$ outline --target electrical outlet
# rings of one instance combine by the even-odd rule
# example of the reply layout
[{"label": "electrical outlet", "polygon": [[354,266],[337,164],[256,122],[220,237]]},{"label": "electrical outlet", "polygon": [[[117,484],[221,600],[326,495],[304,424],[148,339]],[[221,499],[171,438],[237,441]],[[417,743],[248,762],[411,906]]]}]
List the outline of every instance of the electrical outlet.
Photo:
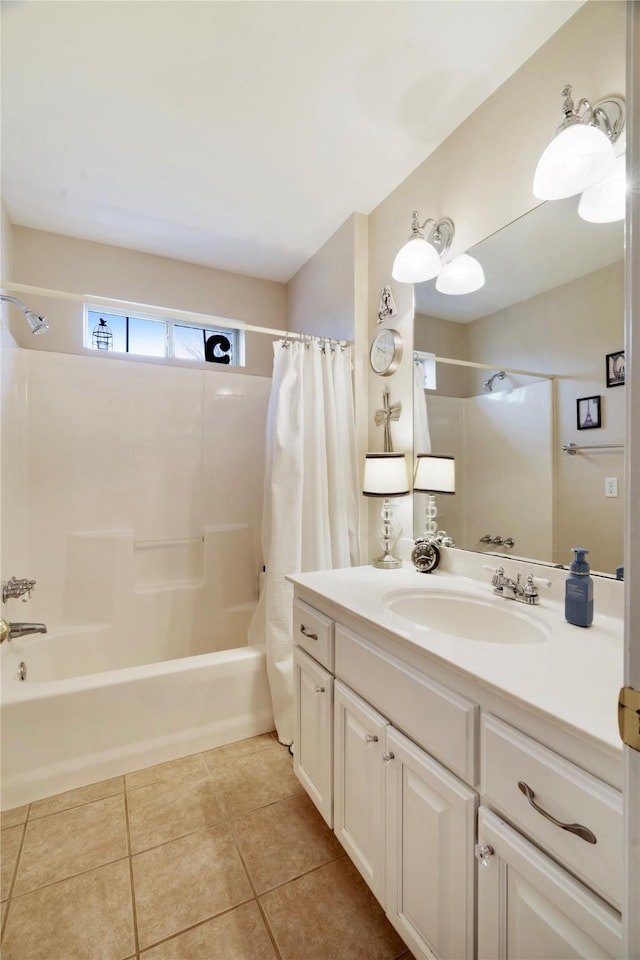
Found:
[{"label": "electrical outlet", "polygon": [[605,497],[610,498],[618,498],[618,477],[613,477],[611,478],[605,478]]}]

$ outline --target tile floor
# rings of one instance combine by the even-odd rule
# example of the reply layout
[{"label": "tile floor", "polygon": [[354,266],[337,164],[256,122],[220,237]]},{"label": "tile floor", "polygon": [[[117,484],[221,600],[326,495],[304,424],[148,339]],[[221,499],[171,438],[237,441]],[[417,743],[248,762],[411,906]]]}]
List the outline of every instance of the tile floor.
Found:
[{"label": "tile floor", "polygon": [[275,960],[392,960],[410,957],[376,901],[295,778],[290,755],[270,733],[41,800],[2,814],[2,960]]}]

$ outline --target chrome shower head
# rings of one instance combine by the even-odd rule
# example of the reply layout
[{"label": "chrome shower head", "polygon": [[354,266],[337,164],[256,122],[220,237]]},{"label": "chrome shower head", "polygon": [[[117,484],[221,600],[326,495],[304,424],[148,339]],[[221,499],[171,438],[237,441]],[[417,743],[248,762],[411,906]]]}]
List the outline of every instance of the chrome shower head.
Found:
[{"label": "chrome shower head", "polygon": [[45,317],[37,314],[16,298],[8,295],[0,294],[0,300],[14,303],[17,306],[24,312],[29,326],[34,335],[38,335],[46,332],[49,328],[48,323]]},{"label": "chrome shower head", "polygon": [[503,380],[506,375],[505,371],[499,371],[486,380],[483,385],[486,392],[492,392],[493,388],[493,381],[496,379]]}]

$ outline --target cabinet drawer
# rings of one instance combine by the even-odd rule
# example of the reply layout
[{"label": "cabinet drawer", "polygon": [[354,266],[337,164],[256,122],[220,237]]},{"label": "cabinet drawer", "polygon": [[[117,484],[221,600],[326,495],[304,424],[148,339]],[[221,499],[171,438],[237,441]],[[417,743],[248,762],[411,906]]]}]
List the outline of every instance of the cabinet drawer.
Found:
[{"label": "cabinet drawer", "polygon": [[[491,715],[483,715],[481,727],[481,790],[486,801],[508,820],[520,827],[529,837],[611,903],[620,908],[622,897],[623,831],[621,794],[603,782]],[[533,802],[562,824],[585,827],[596,837],[594,843],[550,821],[532,805],[519,786],[519,781],[527,785],[533,793]]]},{"label": "cabinet drawer", "polygon": [[390,654],[386,653],[350,631],[338,625],[336,629],[336,675],[362,696],[409,737],[469,784],[476,784],[476,751],[477,725],[479,709],[473,702],[420,673]]},{"label": "cabinet drawer", "polygon": [[316,660],[333,672],[334,666],[334,622],[330,619],[301,600],[293,599],[293,641],[303,648]]}]

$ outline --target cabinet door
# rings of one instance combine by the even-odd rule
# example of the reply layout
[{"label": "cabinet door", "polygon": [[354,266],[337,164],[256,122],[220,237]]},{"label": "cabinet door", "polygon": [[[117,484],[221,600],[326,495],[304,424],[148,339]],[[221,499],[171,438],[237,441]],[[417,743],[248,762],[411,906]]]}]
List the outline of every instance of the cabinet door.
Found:
[{"label": "cabinet door", "polygon": [[333,827],[333,765],[332,760],[333,738],[333,676],[299,648],[294,647],[295,734],[294,741],[294,772],[329,826]]},{"label": "cabinet door", "polygon": [[380,903],[384,906],[385,894],[384,868],[385,858],[385,830],[384,809],[385,773],[383,759],[387,721],[337,679],[334,697],[335,744],[334,751],[334,828],[336,835]]},{"label": "cabinet door", "polygon": [[416,958],[448,960],[472,960],[474,952],[475,861],[474,856],[476,793],[393,728],[388,727],[386,739],[387,815],[387,877],[386,912],[391,921]]},{"label": "cabinet door", "polygon": [[622,956],[622,929],[620,915],[522,836],[482,806],[479,814],[478,857],[483,856],[478,872],[478,960],[571,960],[577,958],[602,960]]}]

